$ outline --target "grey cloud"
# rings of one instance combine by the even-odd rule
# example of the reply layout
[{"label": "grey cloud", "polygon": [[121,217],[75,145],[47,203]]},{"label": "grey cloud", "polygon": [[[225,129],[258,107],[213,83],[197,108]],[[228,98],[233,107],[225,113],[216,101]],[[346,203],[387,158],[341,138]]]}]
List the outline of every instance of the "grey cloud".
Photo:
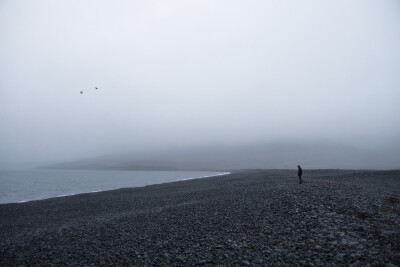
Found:
[{"label": "grey cloud", "polygon": [[396,149],[400,134],[400,15],[399,1],[245,1],[18,1],[4,0],[0,5],[0,162],[26,162],[63,161],[109,154],[220,145],[236,146],[283,140],[329,140],[363,149]]}]

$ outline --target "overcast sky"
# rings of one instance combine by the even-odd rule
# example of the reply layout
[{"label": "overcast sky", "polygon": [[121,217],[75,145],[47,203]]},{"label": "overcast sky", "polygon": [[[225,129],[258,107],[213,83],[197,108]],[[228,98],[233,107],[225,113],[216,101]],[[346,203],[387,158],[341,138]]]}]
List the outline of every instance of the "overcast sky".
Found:
[{"label": "overcast sky", "polygon": [[64,1],[0,0],[0,162],[30,162],[76,159],[104,154],[151,149],[159,147],[180,147],[210,144],[223,144],[232,145],[288,139],[323,139],[366,147],[393,146],[400,137],[400,0],[310,1],[235,1],[231,0],[171,1],[68,0]]}]

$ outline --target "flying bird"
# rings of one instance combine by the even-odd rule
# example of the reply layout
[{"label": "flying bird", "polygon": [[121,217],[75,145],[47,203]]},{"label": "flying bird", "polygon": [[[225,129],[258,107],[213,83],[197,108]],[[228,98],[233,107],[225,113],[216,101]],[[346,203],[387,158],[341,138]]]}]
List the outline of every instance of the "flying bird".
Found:
[{"label": "flying bird", "polygon": [[83,94],[83,91],[80,91],[80,94]]},{"label": "flying bird", "polygon": [[96,91],[98,88],[99,87],[95,87]]}]

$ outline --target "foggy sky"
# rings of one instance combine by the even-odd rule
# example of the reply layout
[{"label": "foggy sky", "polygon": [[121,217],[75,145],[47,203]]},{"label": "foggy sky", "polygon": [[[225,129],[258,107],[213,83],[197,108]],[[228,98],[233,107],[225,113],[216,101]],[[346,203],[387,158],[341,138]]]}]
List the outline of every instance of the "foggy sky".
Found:
[{"label": "foggy sky", "polygon": [[40,1],[1,0],[0,5],[0,162],[35,162],[68,160],[107,154],[162,148],[179,148],[214,144],[239,145],[286,139],[303,140],[325,139],[365,148],[399,147],[400,131],[400,2],[396,0],[322,1],[233,1],[229,0],[175,1],[102,1],[96,0]]}]

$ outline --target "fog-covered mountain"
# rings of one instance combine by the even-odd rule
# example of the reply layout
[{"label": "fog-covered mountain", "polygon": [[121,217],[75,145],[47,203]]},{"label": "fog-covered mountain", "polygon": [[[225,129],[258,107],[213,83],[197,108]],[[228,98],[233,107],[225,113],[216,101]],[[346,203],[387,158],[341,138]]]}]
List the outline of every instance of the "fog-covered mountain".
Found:
[{"label": "fog-covered mountain", "polygon": [[368,150],[347,146],[333,142],[319,141],[310,141],[304,142],[292,141],[265,143],[237,146],[226,146],[200,147],[188,149],[174,149],[141,153],[135,153],[105,156],[77,161],[43,166],[47,168],[76,169],[138,170],[229,170],[261,168],[294,168],[299,164],[305,168],[332,168],[355,169],[393,169],[400,168],[400,152],[399,148],[375,149]]}]

